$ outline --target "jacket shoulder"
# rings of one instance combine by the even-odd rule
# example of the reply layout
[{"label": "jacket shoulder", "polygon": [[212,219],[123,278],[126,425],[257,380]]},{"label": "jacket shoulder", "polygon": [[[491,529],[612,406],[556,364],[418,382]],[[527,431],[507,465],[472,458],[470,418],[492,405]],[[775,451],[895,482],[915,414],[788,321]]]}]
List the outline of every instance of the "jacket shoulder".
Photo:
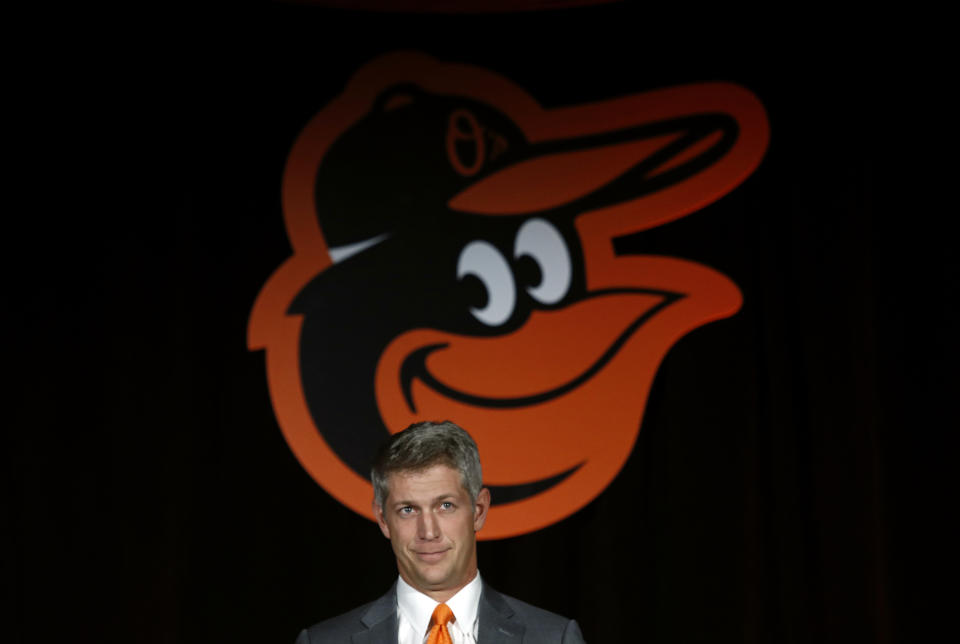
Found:
[{"label": "jacket shoulder", "polygon": [[510,596],[496,593],[499,599],[503,601],[513,614],[511,618],[524,624],[525,630],[524,641],[539,642],[583,643],[583,639],[578,625],[576,621],[558,614],[542,609]]},{"label": "jacket shoulder", "polygon": [[295,644],[318,644],[322,642],[350,642],[352,635],[357,632],[364,629],[361,619],[375,602],[370,602],[340,615],[319,622],[302,631],[297,639]]},{"label": "jacket shoulder", "polygon": [[502,594],[500,595],[507,604],[512,609],[527,622],[540,623],[554,625],[566,625],[570,619],[560,615],[532,605],[523,601],[507,595]]}]

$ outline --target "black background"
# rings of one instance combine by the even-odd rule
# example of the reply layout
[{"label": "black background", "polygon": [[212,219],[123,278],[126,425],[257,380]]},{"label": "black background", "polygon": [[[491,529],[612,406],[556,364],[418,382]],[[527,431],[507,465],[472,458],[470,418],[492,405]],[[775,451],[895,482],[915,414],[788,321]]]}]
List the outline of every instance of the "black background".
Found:
[{"label": "black background", "polygon": [[[300,628],[381,595],[397,575],[388,545],[373,524],[339,505],[300,468],[278,430],[267,392],[263,353],[246,351],[247,316],[264,281],[290,254],[278,199],[283,165],[300,127],[340,91],[357,68],[379,54],[404,48],[490,68],[524,87],[547,108],[681,84],[724,79],[750,88],[768,109],[772,142],[760,169],[725,198],[677,222],[618,243],[619,251],[675,255],[714,267],[738,283],[746,301],[738,315],[697,329],[674,346],[658,373],[635,451],[611,488],[574,516],[538,533],[480,545],[480,572],[500,591],[578,619],[588,641],[697,642],[921,642],[944,600],[931,585],[946,578],[947,523],[956,503],[941,501],[953,459],[956,262],[948,229],[952,205],[922,199],[937,173],[926,157],[897,145],[933,124],[893,106],[907,92],[905,74],[865,24],[769,19],[755,28],[728,14],[700,25],[625,5],[480,16],[355,13],[295,5],[259,3],[215,10],[160,9],[136,17],[138,27],[91,46],[92,57],[70,61],[43,114],[53,125],[30,206],[10,216],[9,344],[13,420],[6,430],[11,545],[6,583],[13,592],[13,641],[291,642]],[[919,173],[928,181],[905,190]]]}]

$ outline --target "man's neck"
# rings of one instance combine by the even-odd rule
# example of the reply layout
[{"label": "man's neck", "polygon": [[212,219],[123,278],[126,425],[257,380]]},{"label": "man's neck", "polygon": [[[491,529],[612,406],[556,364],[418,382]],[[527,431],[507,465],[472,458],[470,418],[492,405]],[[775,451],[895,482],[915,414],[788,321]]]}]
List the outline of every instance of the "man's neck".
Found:
[{"label": "man's neck", "polygon": [[467,585],[475,579],[478,573],[478,569],[474,568],[471,575],[469,575],[467,579],[457,586],[452,588],[438,589],[419,588],[401,574],[401,579],[414,589],[439,603],[445,603]]}]

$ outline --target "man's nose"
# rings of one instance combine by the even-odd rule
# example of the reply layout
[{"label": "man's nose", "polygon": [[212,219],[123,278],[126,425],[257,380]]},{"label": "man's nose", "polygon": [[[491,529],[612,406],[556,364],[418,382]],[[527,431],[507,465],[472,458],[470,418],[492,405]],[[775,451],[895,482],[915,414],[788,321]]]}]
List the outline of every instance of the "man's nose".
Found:
[{"label": "man's nose", "polygon": [[433,512],[425,512],[420,515],[418,526],[418,536],[424,540],[431,540],[437,538],[440,534],[438,518]]}]

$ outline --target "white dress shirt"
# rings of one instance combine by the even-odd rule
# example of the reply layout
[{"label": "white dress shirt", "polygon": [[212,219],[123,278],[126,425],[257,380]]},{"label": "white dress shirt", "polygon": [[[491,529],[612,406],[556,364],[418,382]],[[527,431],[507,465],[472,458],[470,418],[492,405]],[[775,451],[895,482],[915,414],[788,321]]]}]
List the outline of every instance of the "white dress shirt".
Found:
[{"label": "white dress shirt", "polygon": [[[433,611],[439,603],[412,587],[400,578],[397,585],[398,635],[398,644],[425,644]],[[448,630],[454,644],[476,644],[478,631],[478,608],[482,587],[479,572],[474,578],[445,603],[453,613],[455,620],[448,624]]]}]

